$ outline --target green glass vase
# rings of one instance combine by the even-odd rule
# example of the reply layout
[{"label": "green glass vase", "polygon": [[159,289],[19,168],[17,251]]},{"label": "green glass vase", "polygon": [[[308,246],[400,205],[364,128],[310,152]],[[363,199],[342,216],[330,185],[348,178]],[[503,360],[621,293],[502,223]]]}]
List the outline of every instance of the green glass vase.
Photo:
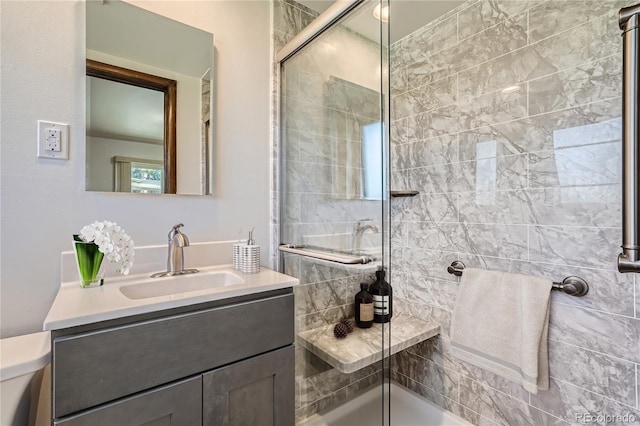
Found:
[{"label": "green glass vase", "polygon": [[100,252],[97,244],[90,242],[83,242],[79,235],[74,235],[74,243],[76,258],[80,279],[80,283],[83,288],[95,286],[102,286],[104,282],[102,268],[101,268],[104,256],[104,253]]}]

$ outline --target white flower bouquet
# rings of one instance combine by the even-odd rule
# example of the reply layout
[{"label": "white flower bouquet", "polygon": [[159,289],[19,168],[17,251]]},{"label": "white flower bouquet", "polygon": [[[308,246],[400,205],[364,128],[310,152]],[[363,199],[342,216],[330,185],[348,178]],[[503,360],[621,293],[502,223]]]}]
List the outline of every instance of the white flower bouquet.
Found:
[{"label": "white flower bouquet", "polygon": [[102,285],[103,279],[98,276],[104,255],[112,263],[118,264],[116,270],[124,275],[128,274],[133,264],[135,254],[134,249],[134,243],[130,236],[119,226],[113,222],[105,221],[99,222],[97,221],[82,228],[80,234],[74,235],[74,239],[79,272],[81,277],[81,286],[86,287],[98,282]]}]

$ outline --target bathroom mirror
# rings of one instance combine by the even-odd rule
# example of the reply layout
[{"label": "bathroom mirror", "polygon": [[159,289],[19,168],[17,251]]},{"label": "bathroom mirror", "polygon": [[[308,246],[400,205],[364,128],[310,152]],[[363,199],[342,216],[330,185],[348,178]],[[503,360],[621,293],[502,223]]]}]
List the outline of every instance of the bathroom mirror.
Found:
[{"label": "bathroom mirror", "polygon": [[213,35],[121,1],[108,2],[86,1],[86,48],[87,66],[86,89],[86,190],[91,191],[169,194],[210,195],[212,186],[212,99],[211,82],[213,59]]}]

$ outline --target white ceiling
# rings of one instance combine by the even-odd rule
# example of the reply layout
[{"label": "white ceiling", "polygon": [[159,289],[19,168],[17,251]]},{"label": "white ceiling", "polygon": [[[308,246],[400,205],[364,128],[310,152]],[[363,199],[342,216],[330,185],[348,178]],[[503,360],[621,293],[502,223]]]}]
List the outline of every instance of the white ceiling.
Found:
[{"label": "white ceiling", "polygon": [[127,140],[150,143],[163,144],[164,133],[164,92],[147,89],[93,77],[87,77],[87,131],[90,136],[112,139]]},{"label": "white ceiling", "polygon": [[[211,68],[213,57],[213,35],[209,33],[121,1],[90,0],[86,2],[86,48],[155,68],[160,70],[152,73],[164,77],[174,79],[176,73],[200,79]],[[90,78],[87,83],[88,99],[87,131],[90,135],[114,139],[131,140],[153,143],[163,143],[164,107],[164,93],[94,78]],[[148,72],[146,68],[136,70]],[[161,70],[168,70],[165,75]]]},{"label": "white ceiling", "polygon": [[[390,11],[389,26],[391,43],[398,41],[465,2],[457,0],[390,0]],[[380,40],[380,34],[379,21],[373,17],[372,11],[376,2],[368,2],[357,12],[350,15],[344,23],[349,28],[376,42]],[[296,0],[301,4],[320,13],[327,9],[335,1],[331,0]]]},{"label": "white ceiling", "polygon": [[86,2],[86,48],[160,68],[199,78],[211,67],[213,44],[212,34],[140,8],[121,1],[111,1],[105,2],[92,0]]}]

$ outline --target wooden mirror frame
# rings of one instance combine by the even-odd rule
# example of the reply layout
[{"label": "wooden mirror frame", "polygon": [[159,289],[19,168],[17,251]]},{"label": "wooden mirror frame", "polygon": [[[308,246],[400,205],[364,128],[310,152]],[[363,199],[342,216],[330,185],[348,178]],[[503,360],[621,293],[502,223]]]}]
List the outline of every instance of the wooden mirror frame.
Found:
[{"label": "wooden mirror frame", "polygon": [[177,94],[177,81],[173,80],[92,60],[86,59],[86,75],[121,83],[163,92],[164,96],[164,167],[165,171],[164,180],[164,193],[176,194],[177,190],[176,167],[176,116]]}]

